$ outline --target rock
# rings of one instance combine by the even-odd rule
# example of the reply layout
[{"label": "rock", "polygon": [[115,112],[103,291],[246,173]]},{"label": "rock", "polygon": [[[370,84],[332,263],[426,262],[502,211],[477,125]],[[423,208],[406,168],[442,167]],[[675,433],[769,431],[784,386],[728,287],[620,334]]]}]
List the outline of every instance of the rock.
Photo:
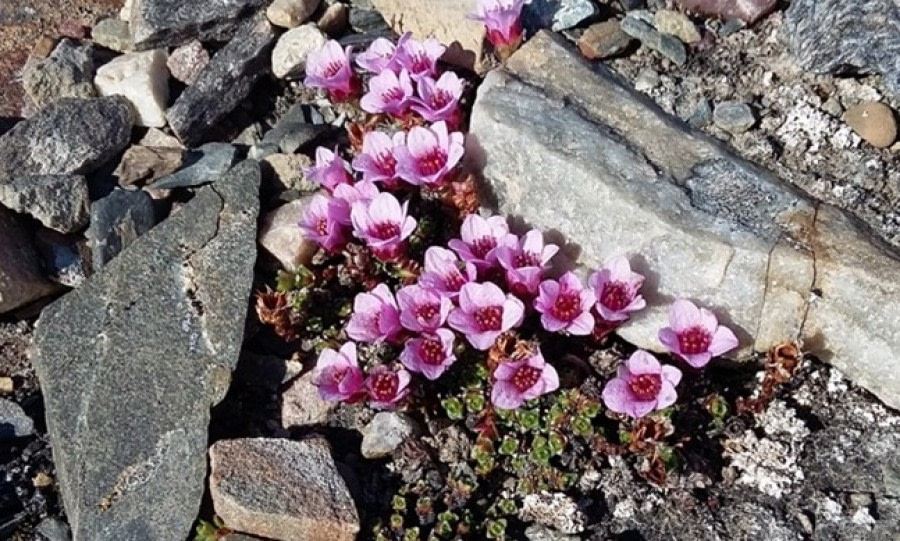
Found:
[{"label": "rock", "polygon": [[364,42],[366,46],[378,37],[392,37],[394,33],[379,11],[372,9],[366,9],[355,4],[348,15],[348,21],[352,29],[359,34],[363,35]]},{"label": "rock", "polygon": [[145,50],[160,47],[173,47],[182,45],[196,39],[202,42],[213,41],[223,42],[228,41],[237,34],[246,17],[254,13],[258,7],[266,3],[266,0],[230,0],[226,2],[219,0],[194,0],[187,2],[180,0],[133,0],[130,23],[135,50]]},{"label": "rock", "polygon": [[306,62],[309,54],[322,48],[328,39],[315,24],[310,23],[290,30],[281,36],[274,48],[272,56],[272,72],[277,78],[296,77],[302,74],[306,68]]},{"label": "rock", "polygon": [[71,531],[68,525],[63,521],[57,518],[49,517],[42,520],[36,529],[36,533],[42,536],[44,541],[71,541]]},{"label": "rock", "polygon": [[336,402],[322,400],[319,396],[317,387],[313,385],[312,380],[313,371],[310,371],[294,380],[281,396],[281,412],[282,426],[287,429],[325,423],[330,413],[338,406]]},{"label": "rock", "polygon": [[128,22],[115,17],[104,19],[95,24],[92,29],[92,40],[97,44],[117,52],[124,53],[131,52],[134,48],[130,27]]},{"label": "rock", "polygon": [[250,534],[282,541],[354,541],[359,530],[359,518],[345,481],[341,477],[330,453],[330,447],[324,439],[316,438],[299,441],[260,438],[218,441],[209,450],[211,472],[210,477],[210,490],[216,512],[230,528]]},{"label": "rock", "polygon": [[[245,162],[213,187],[203,188],[176,214],[140,238],[83,285],[44,309],[35,330],[33,363],[43,390],[48,428],[60,490],[75,539],[143,539],[182,541],[190,535],[203,497],[210,407],[224,397],[239,353],[252,283],[255,248],[259,174],[255,162]],[[126,439],[122,434],[141,434]]]},{"label": "rock", "polygon": [[208,137],[210,130],[248,96],[254,85],[269,70],[269,55],[275,39],[274,29],[263,16],[258,16],[245,24],[236,37],[216,53],[194,83],[181,94],[167,113],[170,124],[176,135],[186,144],[192,146],[201,142]]},{"label": "rock", "polygon": [[660,76],[657,71],[650,67],[646,67],[641,69],[636,78],[634,83],[635,89],[641,92],[646,92],[656,87],[660,82]]},{"label": "rock", "polygon": [[539,524],[533,524],[526,529],[525,534],[528,541],[577,541],[581,537],[564,535],[557,531]]},{"label": "rock", "polygon": [[184,151],[180,148],[135,145],[128,148],[122,158],[114,173],[118,178],[118,184],[124,187],[133,185],[142,186],[169,175],[178,170],[184,162]]},{"label": "rock", "polygon": [[193,187],[216,181],[233,165],[237,158],[237,149],[228,143],[208,143],[196,149],[188,152],[184,158],[184,167],[176,172],[160,179],[147,187],[149,189],[167,189]]},{"label": "rock", "polygon": [[529,494],[524,497],[519,515],[522,520],[543,525],[564,534],[576,534],[584,532],[588,519],[584,512],[571,497],[561,493],[552,493],[545,492],[538,494]]},{"label": "rock", "polygon": [[48,278],[62,285],[72,288],[79,287],[92,273],[90,250],[85,239],[80,235],[64,235],[48,229],[40,229],[35,236],[35,245],[39,253]]},{"label": "rock", "polygon": [[95,78],[95,85],[102,96],[123,95],[133,107],[137,114],[136,125],[146,127],[162,127],[166,125],[165,111],[169,97],[167,55],[163,49],[125,54],[100,67]]},{"label": "rock", "polygon": [[595,24],[587,28],[578,41],[578,47],[585,57],[592,60],[605,59],[618,55],[625,51],[631,42],[631,37],[622,30],[617,20],[614,19]]},{"label": "rock", "polygon": [[91,98],[97,96],[92,82],[94,71],[91,48],[87,46],[79,46],[67,39],[62,39],[47,59],[39,62],[27,64],[22,75],[23,88],[38,108],[42,108],[64,97]]},{"label": "rock", "polygon": [[15,389],[15,384],[13,378],[6,376],[2,376],[4,377],[0,377],[0,394],[12,394]]},{"label": "rock", "polygon": [[773,11],[777,4],[777,0],[674,0],[683,9],[694,13],[726,19],[738,19],[748,24],[752,24]]},{"label": "rock", "polygon": [[660,10],[654,13],[654,26],[661,33],[675,36],[684,43],[689,44],[699,42],[702,37],[693,22],[685,15],[679,11],[669,10]]},{"label": "rock", "polygon": [[30,436],[34,433],[34,425],[33,421],[17,403],[0,397],[0,441],[7,441],[12,439]]},{"label": "rock", "polygon": [[314,125],[306,122],[304,104],[295,104],[282,116],[271,130],[264,135],[262,143],[266,144],[277,145],[283,153],[291,154],[296,152],[306,145],[312,143],[322,134],[330,130],[327,126]]},{"label": "rock", "polygon": [[55,285],[45,279],[41,270],[39,259],[31,242],[30,236],[13,213],[0,206],[0,314],[8,312],[53,293],[56,289]]},{"label": "rock", "polygon": [[272,24],[280,27],[289,29],[294,28],[307,21],[317,9],[321,0],[275,0],[269,6],[266,11],[266,15]]},{"label": "rock", "polygon": [[22,213],[31,215],[47,227],[65,233],[75,231],[87,224],[89,199],[87,182],[84,176],[59,174],[57,175],[29,175],[20,177],[0,185],[0,203],[10,209]]},{"label": "rock", "polygon": [[119,18],[125,21],[130,21],[132,17],[132,9],[134,4],[134,0],[124,0],[123,5],[119,13]]},{"label": "rock", "polygon": [[365,458],[374,459],[381,458],[391,455],[395,449],[407,439],[421,432],[421,428],[415,420],[403,413],[382,411],[376,414],[370,423],[362,429],[363,437],[361,448],[361,453]]},{"label": "rock", "polygon": [[154,128],[150,128],[143,137],[136,144],[148,147],[155,147],[185,149],[184,145],[175,137],[167,134],[161,130]]},{"label": "rock", "polygon": [[531,33],[541,29],[549,28],[555,32],[559,32],[576,26],[597,14],[598,9],[595,3],[590,0],[533,0],[525,5],[522,17],[525,28]]},{"label": "rock", "polygon": [[315,191],[319,188],[318,184],[306,178],[303,170],[312,166],[313,162],[308,156],[301,154],[290,154],[274,153],[265,157],[262,163],[264,181],[269,180],[275,185],[277,191],[295,190],[302,193]]},{"label": "rock", "polygon": [[305,239],[303,233],[298,224],[309,202],[308,198],[302,198],[281,206],[265,215],[260,223],[259,244],[278,261],[282,268],[288,271],[294,271],[299,264],[308,262],[316,250],[316,246]]},{"label": "rock", "polygon": [[[482,53],[482,46],[484,39],[484,27],[480,22],[467,19],[467,15],[475,12],[476,0],[431,0],[426,4],[418,0],[373,0],[372,3],[396,33],[412,32],[417,39],[423,39],[432,36],[449,47],[443,59],[452,64],[482,73],[489,69],[489,65]],[[354,16],[351,9],[351,25]]]},{"label": "rock", "polygon": [[649,23],[635,16],[634,12],[630,12],[621,22],[621,29],[630,36],[641,41],[643,45],[659,52],[679,66],[683,65],[686,61],[687,57],[687,53],[683,43],[673,36],[667,34],[663,34],[658,31]]},{"label": "rock", "polygon": [[713,122],[713,109],[708,99],[701,99],[697,104],[693,111],[687,119],[687,123],[694,128],[702,128],[707,126]]},{"label": "rock", "polygon": [[110,261],[141,236],[150,230],[156,223],[152,199],[146,192],[117,189],[105,197],[94,202],[91,206],[91,222],[86,234],[91,251],[91,258],[94,271],[99,271]]},{"label": "rock", "polygon": [[879,102],[864,102],[846,111],[843,116],[843,120],[861,137],[876,148],[886,148],[891,146],[897,138],[897,123],[894,112],[889,106]]},{"label": "rock", "polygon": [[[29,56],[36,59],[46,59],[53,51],[57,45],[58,40],[48,35],[41,35],[35,43]],[[24,70],[29,66],[23,66]]]},{"label": "rock", "polygon": [[188,85],[193,84],[196,79],[204,68],[208,65],[210,59],[209,54],[203,46],[201,42],[194,40],[187,44],[176,48],[169,56],[167,63],[167,67],[174,78]]},{"label": "rock", "polygon": [[63,174],[85,174],[91,172],[114,156],[128,144],[132,125],[132,112],[127,102],[119,96],[94,99],[64,98],[44,109],[33,117],[17,124],[0,138],[0,185],[16,178],[26,175]]},{"label": "rock", "polygon": [[[502,214],[522,217],[525,222],[547,231],[557,230],[579,246],[583,265],[594,267],[615,253],[632,254],[631,263],[649,278],[643,291],[649,307],[618,330],[622,337],[640,347],[660,351],[657,330],[666,325],[668,308],[674,298],[689,298],[709,308],[737,333],[743,351],[764,351],[782,341],[800,338],[809,352],[829,362],[893,407],[900,407],[900,335],[895,332],[900,318],[900,283],[883,278],[900,273],[897,255],[836,209],[807,199],[767,172],[736,158],[724,145],[670,117],[651,101],[625,86],[603,66],[589,65],[552,35],[542,32],[527,42],[506,64],[508,70],[489,74],[474,105],[469,140],[481,146],[472,156],[485,156],[484,176]],[[554,197],[549,191],[568,195],[550,207],[545,203]]]},{"label": "rock", "polygon": [[316,22],[319,29],[331,36],[336,36],[342,34],[347,27],[349,20],[349,9],[347,5],[340,2],[336,2],[328,6]]},{"label": "rock", "polygon": [[713,113],[713,121],[716,126],[730,133],[739,134],[747,131],[755,124],[756,120],[752,109],[747,103],[731,101],[721,103],[716,106]]}]

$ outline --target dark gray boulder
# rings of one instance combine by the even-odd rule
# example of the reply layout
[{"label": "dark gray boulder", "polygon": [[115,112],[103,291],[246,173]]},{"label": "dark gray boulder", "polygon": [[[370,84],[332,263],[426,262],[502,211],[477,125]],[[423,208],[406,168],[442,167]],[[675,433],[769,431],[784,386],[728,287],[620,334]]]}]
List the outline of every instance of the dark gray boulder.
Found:
[{"label": "dark gray boulder", "polygon": [[32,243],[31,236],[14,213],[0,206],[0,314],[13,310],[50,294],[57,290],[58,286],[48,281],[43,274],[38,255]]},{"label": "dark gray boulder", "polygon": [[22,213],[30,214],[47,227],[63,233],[69,233],[80,229],[88,222],[89,189],[85,177],[81,175],[56,174],[30,175],[15,178],[9,182],[0,184],[0,203],[10,209]]},{"label": "dark gray boulder", "polygon": [[190,0],[135,0],[132,7],[130,26],[135,50],[143,50],[161,47],[175,47],[189,42],[194,39],[202,41],[227,41],[234,36],[243,18],[249,15],[266,2],[265,0]]},{"label": "dark gray boulder", "polygon": [[115,190],[107,196],[91,204],[91,223],[87,233],[91,250],[91,258],[94,271],[98,271],[139,237],[148,231],[156,224],[155,213],[152,199],[145,191]]},{"label": "dark gray boulder", "polygon": [[225,143],[213,142],[204,145],[187,153],[184,159],[184,164],[183,168],[156,181],[146,188],[151,189],[167,189],[193,187],[212,182],[218,180],[233,164],[237,158],[237,149],[232,145]]}]

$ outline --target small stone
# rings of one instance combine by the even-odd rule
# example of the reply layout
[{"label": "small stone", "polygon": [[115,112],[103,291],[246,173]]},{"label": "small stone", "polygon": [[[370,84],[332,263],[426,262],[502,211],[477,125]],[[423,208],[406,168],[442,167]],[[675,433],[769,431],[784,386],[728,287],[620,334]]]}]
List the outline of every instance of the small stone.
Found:
[{"label": "small stone", "polygon": [[33,486],[37,488],[46,488],[51,487],[54,483],[53,477],[43,472],[39,472],[32,480]]},{"label": "small stone", "polygon": [[282,35],[275,46],[272,55],[272,71],[275,76],[280,79],[299,76],[305,71],[307,59],[310,53],[321,49],[327,41],[325,34],[314,24],[310,23],[291,29]]},{"label": "small stone", "polygon": [[359,34],[369,35],[374,36],[372,40],[379,36],[386,36],[392,31],[385,19],[379,11],[374,9],[365,9],[358,6],[354,5],[349,14],[348,21],[352,29]]},{"label": "small stone", "polygon": [[13,379],[10,377],[3,376],[5,377],[0,377],[0,393],[5,394],[12,394],[15,388]]},{"label": "small stone", "polygon": [[321,0],[275,0],[267,9],[266,14],[270,22],[275,25],[284,28],[294,28],[307,21],[319,6]]},{"label": "small stone", "polygon": [[562,534],[556,530],[540,524],[533,524],[526,529],[525,534],[528,541],[576,541],[582,538],[576,536],[571,536]]},{"label": "small stone", "polygon": [[629,12],[621,23],[621,29],[627,34],[641,41],[643,45],[657,51],[680,66],[686,62],[687,52],[683,43],[672,35],[659,33],[652,25],[641,18],[637,12]]},{"label": "small stone", "polygon": [[142,186],[174,173],[182,166],[184,159],[184,152],[181,148],[163,147],[151,147],[139,145],[134,145],[126,151],[114,173],[118,178],[119,185],[125,187],[133,185]]},{"label": "small stone", "polygon": [[635,89],[641,92],[646,92],[656,87],[660,81],[660,77],[658,72],[652,68],[647,67],[642,69],[637,75],[634,83]]},{"label": "small stone", "polygon": [[70,527],[64,521],[54,517],[49,517],[42,520],[36,529],[36,533],[43,536],[43,541],[71,541],[72,537]]},{"label": "small stone", "polygon": [[746,132],[755,124],[756,120],[752,108],[746,103],[734,101],[719,103],[715,108],[713,114],[713,121],[717,127],[733,134],[738,134]]},{"label": "small stone", "polygon": [[94,202],[91,206],[91,222],[86,234],[92,254],[92,263],[94,271],[100,270],[134,241],[152,228],[156,223],[155,215],[151,197],[143,191],[134,191],[117,189],[105,197]]},{"label": "small stone", "polygon": [[203,46],[201,42],[195,40],[187,44],[176,48],[170,55],[167,62],[167,66],[172,76],[176,79],[188,85],[193,84],[196,79],[209,62],[210,58],[209,54]]},{"label": "small stone", "polygon": [[0,314],[13,310],[50,294],[59,287],[45,279],[40,264],[39,258],[31,242],[29,233],[21,223],[15,214],[0,206]]},{"label": "small stone", "polygon": [[689,44],[699,42],[702,37],[693,22],[686,15],[681,12],[672,10],[659,10],[654,15],[654,25],[659,32],[675,36],[684,43]]},{"label": "small stone", "polygon": [[323,400],[318,393],[318,389],[312,382],[314,372],[310,371],[294,380],[281,396],[281,418],[283,428],[288,429],[324,423],[330,414],[337,406],[336,402]]},{"label": "small stone", "polygon": [[586,58],[596,60],[613,57],[625,51],[630,43],[632,38],[622,30],[617,20],[613,19],[589,26],[579,39],[578,44],[579,49]]},{"label": "small stone", "polygon": [[167,54],[163,49],[126,54],[115,59],[98,69],[94,83],[102,96],[122,95],[130,102],[137,114],[136,125],[146,127],[162,127],[166,125],[165,112],[169,98],[168,71],[166,66]]},{"label": "small stone", "polygon": [[48,229],[41,229],[35,235],[35,245],[39,253],[48,277],[55,282],[70,288],[80,287],[92,273],[91,256],[87,240],[81,235],[64,235]]},{"label": "small stone", "polygon": [[0,398],[0,441],[7,441],[12,439],[30,436],[34,433],[34,425],[33,421],[18,404],[6,399]]},{"label": "small stone", "polygon": [[340,2],[336,2],[328,6],[316,23],[320,30],[331,36],[341,35],[347,27],[349,20],[349,7],[345,4]]},{"label": "small stone", "polygon": [[135,0],[124,0],[124,4],[119,13],[119,19],[126,21],[130,21],[132,17],[132,10]]},{"label": "small stone", "polygon": [[301,198],[281,206],[265,215],[260,223],[259,244],[280,263],[283,269],[290,271],[296,270],[297,266],[308,262],[316,251],[317,247],[314,243],[306,239],[298,224],[309,202],[309,198]]},{"label": "small stone", "polygon": [[841,117],[844,111],[843,107],[839,99],[835,96],[831,96],[830,98],[823,103],[821,107],[823,111],[836,118]]},{"label": "small stone", "polygon": [[844,114],[843,119],[859,136],[876,148],[886,148],[891,146],[897,138],[897,122],[893,109],[881,102],[865,102],[847,110]]},{"label": "small stone", "polygon": [[129,23],[118,18],[114,17],[101,20],[92,28],[92,40],[97,44],[117,52],[125,53],[133,50],[133,43]]},{"label": "small stone", "polygon": [[136,50],[144,50],[162,47],[176,47],[196,39],[202,42],[227,42],[238,34],[247,17],[253,14],[267,0],[192,0],[188,1],[176,0],[133,0],[130,22]]},{"label": "small stone", "polygon": [[253,145],[248,152],[248,158],[261,161],[274,154],[279,153],[280,150],[277,144],[265,143],[260,142],[260,143]]},{"label": "small stone", "polygon": [[64,19],[57,27],[58,32],[61,37],[79,40],[85,39],[88,34],[88,28],[79,22],[71,19]]},{"label": "small stone", "polygon": [[91,46],[79,46],[67,39],[62,39],[46,60],[27,64],[22,75],[22,85],[28,95],[39,109],[64,97],[92,98],[97,95],[93,85],[94,68]]},{"label": "small stone", "polygon": [[705,99],[701,99],[694,110],[687,119],[687,123],[692,127],[697,128],[701,128],[710,125],[713,121],[713,109],[709,100]]},{"label": "small stone", "polygon": [[37,59],[45,59],[51,54],[57,45],[57,39],[47,35],[41,35],[38,39],[32,49],[30,56]]},{"label": "small stone", "polygon": [[677,4],[684,10],[694,13],[726,19],[739,19],[748,24],[752,24],[772,11],[776,6],[778,0],[675,0]]},{"label": "small stone", "polygon": [[535,32],[540,29],[550,28],[557,33],[576,26],[597,14],[598,9],[594,2],[587,0],[534,0],[525,5],[522,17],[525,28],[531,33]]},{"label": "small stone", "polygon": [[0,203],[12,210],[31,215],[47,227],[65,233],[75,231],[87,224],[89,198],[87,181],[83,175],[55,174],[45,175],[23,175],[15,178],[10,182],[0,184]]},{"label": "small stone", "polygon": [[390,455],[404,441],[420,432],[420,428],[414,419],[403,413],[382,411],[376,414],[372,421],[362,429],[363,437],[361,448],[361,452],[364,457],[371,459],[382,458]]},{"label": "small stone", "polygon": [[225,143],[207,143],[196,149],[188,152],[184,159],[184,168],[149,185],[147,189],[167,189],[193,187],[216,181],[230,169],[237,159],[237,149],[232,145]]},{"label": "small stone", "polygon": [[162,130],[155,128],[150,128],[137,144],[148,147],[159,147],[185,149],[184,145],[175,137],[167,134]]},{"label": "small stone", "polygon": [[265,157],[262,162],[264,179],[275,185],[277,191],[295,190],[301,193],[315,192],[320,186],[306,177],[303,170],[312,166],[314,162],[308,156],[301,154],[292,154],[274,153]]},{"label": "small stone", "polygon": [[313,142],[323,133],[327,132],[331,128],[311,124],[306,121],[304,104],[295,104],[278,120],[273,129],[266,133],[263,139],[263,144],[273,144],[278,145],[282,152],[290,154]]}]

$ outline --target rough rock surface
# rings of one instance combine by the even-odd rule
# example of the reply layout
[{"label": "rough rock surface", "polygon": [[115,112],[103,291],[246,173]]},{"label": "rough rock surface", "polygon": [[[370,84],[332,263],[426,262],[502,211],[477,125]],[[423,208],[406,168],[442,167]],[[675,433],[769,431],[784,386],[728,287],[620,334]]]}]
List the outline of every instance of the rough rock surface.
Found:
[{"label": "rough rock surface", "polygon": [[301,441],[262,438],[258,439],[223,440],[214,444],[209,450],[211,464],[210,489],[216,512],[229,527],[246,533],[284,541],[353,541],[359,529],[359,520],[356,508],[346,484],[340,475],[330,453],[330,447],[324,439],[315,438]]},{"label": "rough rock surface", "polygon": [[133,50],[133,41],[130,29],[129,23],[116,17],[111,17],[98,22],[92,28],[91,36],[93,41],[97,44],[117,52],[124,53]]},{"label": "rough rock surface", "polygon": [[184,160],[184,152],[181,148],[136,145],[128,147],[114,173],[118,177],[120,186],[129,186],[135,184],[144,185],[171,174],[180,168]]},{"label": "rough rock surface", "polygon": [[371,459],[382,458],[388,456],[407,439],[412,437],[421,431],[415,420],[403,413],[382,411],[376,414],[370,423],[362,429],[363,437],[361,445],[361,452],[364,457]]},{"label": "rough rock surface", "polygon": [[301,229],[297,226],[309,202],[309,198],[301,198],[281,206],[264,215],[261,221],[259,235],[259,244],[276,259],[283,269],[290,271],[295,270],[299,264],[308,262],[317,249],[316,245],[305,238]]},{"label": "rough rock surface", "polygon": [[205,144],[194,150],[190,151],[185,155],[183,167],[175,173],[161,178],[147,188],[153,189],[166,189],[197,186],[218,180],[234,163],[237,157],[237,151],[235,147],[227,143],[218,143],[214,142]]},{"label": "rough rock surface", "polygon": [[81,175],[50,174],[46,175],[29,175],[15,178],[10,182],[0,184],[0,203],[8,208],[34,217],[47,227],[65,233],[75,231],[84,226],[88,220],[88,187],[85,177]]},{"label": "rough rock surface", "polygon": [[325,35],[315,24],[311,23],[291,29],[284,33],[279,39],[273,50],[272,59],[272,71],[276,78],[297,77],[305,71],[307,59],[310,53],[317,51],[323,47],[327,40]]},{"label": "rough rock surface", "polygon": [[695,13],[727,19],[738,19],[751,24],[772,11],[776,6],[776,0],[676,0],[677,4],[684,9]]},{"label": "rough rock surface", "polygon": [[308,20],[313,14],[319,6],[321,0],[274,0],[267,9],[266,13],[267,17],[271,23],[280,27],[290,29],[298,26]]},{"label": "rough rock surface", "polygon": [[13,213],[0,206],[0,314],[10,311],[50,294],[56,290],[56,286],[45,279],[41,271],[39,259],[31,242],[29,234]]},{"label": "rough rock surface", "polygon": [[207,430],[211,405],[222,400],[238,357],[253,275],[259,175],[257,163],[247,161],[213,187],[204,188],[177,213],[137,241],[84,284],[44,310],[36,328],[33,362],[44,392],[47,420],[60,487],[75,539],[145,539],[182,541],[188,536],[201,504],[206,466]]},{"label": "rough rock surface", "polygon": [[850,70],[879,73],[883,76],[885,85],[891,90],[895,98],[900,99],[900,7],[895,0],[866,0],[851,2],[836,0],[794,0],[786,12],[784,36],[795,59],[803,68],[820,72],[846,72]]},{"label": "rough rock surface", "polygon": [[27,66],[22,75],[22,83],[26,92],[39,109],[63,97],[90,98],[97,96],[93,84],[94,66],[92,58],[92,50],[90,46],[78,46],[72,40],[62,39],[48,58]]},{"label": "rough rock surface", "polygon": [[252,13],[255,9],[264,4],[266,0],[194,0],[187,2],[180,0],[133,0],[130,21],[135,50],[144,50],[164,46],[178,46],[195,39],[202,41],[226,41],[234,36],[244,17]]},{"label": "rough rock surface", "polygon": [[0,441],[29,436],[33,434],[34,430],[34,422],[24,411],[19,405],[12,401],[0,397]]},{"label": "rough rock surface", "polygon": [[313,383],[313,372],[309,371],[293,380],[281,395],[281,414],[282,426],[286,429],[324,423],[328,418],[330,413],[337,407],[337,403],[322,400],[318,393],[318,389]]},{"label": "rough rock surface", "polygon": [[687,297],[709,307],[737,333],[744,350],[764,350],[783,340],[804,339],[808,349],[845,371],[849,377],[891,405],[900,407],[900,334],[900,284],[883,278],[900,273],[897,255],[872,240],[872,235],[835,209],[803,197],[766,172],[733,156],[721,143],[692,130],[604,70],[592,67],[550,35],[543,32],[530,41],[506,63],[510,72],[493,72],[480,88],[471,123],[470,158],[484,162],[484,176],[501,212],[548,231],[560,231],[571,244],[568,253],[581,256],[581,263],[594,267],[613,254],[627,253],[635,267],[649,277],[644,287],[649,308],[620,329],[620,335],[641,347],[660,350],[656,332],[667,323],[667,307],[677,297]]},{"label": "rough rock surface", "polygon": [[192,85],[199,75],[209,62],[209,54],[201,42],[194,40],[187,44],[177,48],[170,54],[167,62],[172,77],[188,85]]},{"label": "rough rock surface", "polygon": [[90,225],[86,233],[91,249],[91,259],[94,271],[98,271],[139,237],[151,229],[156,223],[155,215],[151,197],[145,191],[114,190],[112,193],[92,203]]},{"label": "rough rock surface", "polygon": [[124,54],[114,59],[97,70],[95,85],[102,96],[122,95],[131,103],[136,113],[136,126],[161,128],[166,125],[165,111],[168,104],[169,94],[168,78],[169,74],[166,64],[168,55],[164,49]]}]

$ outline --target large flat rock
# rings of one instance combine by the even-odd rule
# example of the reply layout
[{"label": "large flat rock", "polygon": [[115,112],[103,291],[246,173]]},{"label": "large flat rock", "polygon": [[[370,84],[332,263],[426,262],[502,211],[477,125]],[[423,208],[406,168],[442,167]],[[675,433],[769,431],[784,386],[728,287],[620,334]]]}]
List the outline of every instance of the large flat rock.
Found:
[{"label": "large flat rock", "polygon": [[204,188],[178,212],[138,239],[85,283],[44,310],[36,328],[34,364],[44,393],[48,427],[62,495],[75,540],[185,540],[200,508],[206,469],[206,448],[210,407],[224,396],[238,358],[252,282],[260,174],[256,162],[248,161],[236,167],[215,185]]},{"label": "large flat rock", "polygon": [[173,47],[187,43],[195,39],[202,41],[227,41],[233,37],[244,17],[252,13],[267,1],[263,0],[134,0],[131,11],[130,26],[135,50],[143,50],[161,47]]},{"label": "large flat rock", "polygon": [[614,254],[627,253],[635,267],[648,277],[644,290],[649,307],[620,329],[621,336],[641,347],[661,351],[656,332],[666,324],[668,307],[675,298],[690,298],[714,310],[739,335],[742,353],[765,349],[783,340],[803,339],[807,349],[830,362],[894,407],[900,407],[900,285],[900,259],[867,231],[832,207],[807,199],[769,173],[735,156],[721,143],[687,127],[604,68],[589,65],[554,36],[540,32],[508,61],[506,70],[491,72],[480,88],[472,116],[468,155],[483,167],[487,190],[495,196],[497,209],[540,228],[560,232],[571,243],[568,252],[590,268]]}]

